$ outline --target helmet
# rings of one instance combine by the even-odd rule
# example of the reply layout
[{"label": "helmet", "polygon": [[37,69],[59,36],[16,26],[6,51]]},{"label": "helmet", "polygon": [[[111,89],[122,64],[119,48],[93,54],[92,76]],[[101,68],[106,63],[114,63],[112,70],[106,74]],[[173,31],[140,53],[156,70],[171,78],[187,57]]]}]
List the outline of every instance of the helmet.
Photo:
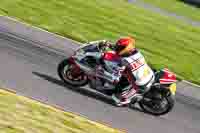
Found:
[{"label": "helmet", "polygon": [[135,39],[130,37],[126,37],[119,39],[116,43],[115,50],[117,53],[117,54],[121,56],[126,55],[135,50]]}]

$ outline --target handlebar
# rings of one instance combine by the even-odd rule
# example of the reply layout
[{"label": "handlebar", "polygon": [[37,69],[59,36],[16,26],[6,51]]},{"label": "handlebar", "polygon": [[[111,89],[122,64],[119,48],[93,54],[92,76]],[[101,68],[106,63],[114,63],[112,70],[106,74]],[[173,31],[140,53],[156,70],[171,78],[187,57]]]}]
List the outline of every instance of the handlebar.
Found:
[{"label": "handlebar", "polygon": [[104,52],[107,48],[114,49],[114,47],[112,43],[108,41],[104,42],[100,43],[99,42],[98,47],[101,52],[103,50]]}]

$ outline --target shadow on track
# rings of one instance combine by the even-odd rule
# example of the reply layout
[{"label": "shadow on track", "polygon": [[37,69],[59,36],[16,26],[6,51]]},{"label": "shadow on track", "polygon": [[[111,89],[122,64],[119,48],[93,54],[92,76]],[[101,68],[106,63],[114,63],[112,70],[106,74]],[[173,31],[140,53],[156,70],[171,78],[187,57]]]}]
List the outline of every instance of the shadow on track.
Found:
[{"label": "shadow on track", "polygon": [[[88,89],[86,89],[83,87],[79,88],[81,87],[74,87],[66,84],[62,81],[55,78],[51,76],[48,76],[48,75],[37,72],[31,72],[35,75],[50,82],[66,88],[74,92],[76,92],[85,96],[92,98],[94,98],[101,101],[105,103],[113,106],[116,107],[111,99],[112,98],[109,98],[100,93],[94,92]],[[140,108],[133,106],[134,107],[129,107],[132,109],[139,112],[143,112]]]}]

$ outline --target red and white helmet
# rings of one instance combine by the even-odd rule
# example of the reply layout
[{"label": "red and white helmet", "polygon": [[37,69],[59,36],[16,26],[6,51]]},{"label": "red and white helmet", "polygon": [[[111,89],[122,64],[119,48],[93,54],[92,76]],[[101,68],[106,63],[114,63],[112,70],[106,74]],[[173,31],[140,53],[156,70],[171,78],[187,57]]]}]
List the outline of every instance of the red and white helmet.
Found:
[{"label": "red and white helmet", "polygon": [[122,56],[127,54],[135,50],[135,39],[131,37],[126,37],[119,39],[116,43],[115,49],[118,55]]}]

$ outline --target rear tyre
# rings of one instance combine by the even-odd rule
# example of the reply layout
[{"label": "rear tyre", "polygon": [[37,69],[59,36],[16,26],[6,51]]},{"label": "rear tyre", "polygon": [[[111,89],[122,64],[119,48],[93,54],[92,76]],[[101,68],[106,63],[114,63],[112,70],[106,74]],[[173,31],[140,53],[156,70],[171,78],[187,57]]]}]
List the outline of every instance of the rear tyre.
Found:
[{"label": "rear tyre", "polygon": [[[174,96],[170,94],[171,95],[166,95],[162,96],[162,100],[158,101],[160,100],[155,101],[157,100],[152,100],[148,101],[144,100],[144,99],[139,102],[140,107],[146,112],[153,115],[158,116],[166,114],[170,112],[174,106],[175,100]],[[161,103],[162,105],[164,101],[165,103],[165,104],[162,108],[161,105],[162,107]]]},{"label": "rear tyre", "polygon": [[69,59],[64,59],[63,62],[62,60],[58,66],[57,71],[59,76],[65,83],[73,86],[80,87],[86,85],[88,83],[88,79],[86,75],[82,72],[81,71],[78,75],[74,76],[73,72],[75,72],[75,70],[74,70],[76,66],[69,61]]}]

